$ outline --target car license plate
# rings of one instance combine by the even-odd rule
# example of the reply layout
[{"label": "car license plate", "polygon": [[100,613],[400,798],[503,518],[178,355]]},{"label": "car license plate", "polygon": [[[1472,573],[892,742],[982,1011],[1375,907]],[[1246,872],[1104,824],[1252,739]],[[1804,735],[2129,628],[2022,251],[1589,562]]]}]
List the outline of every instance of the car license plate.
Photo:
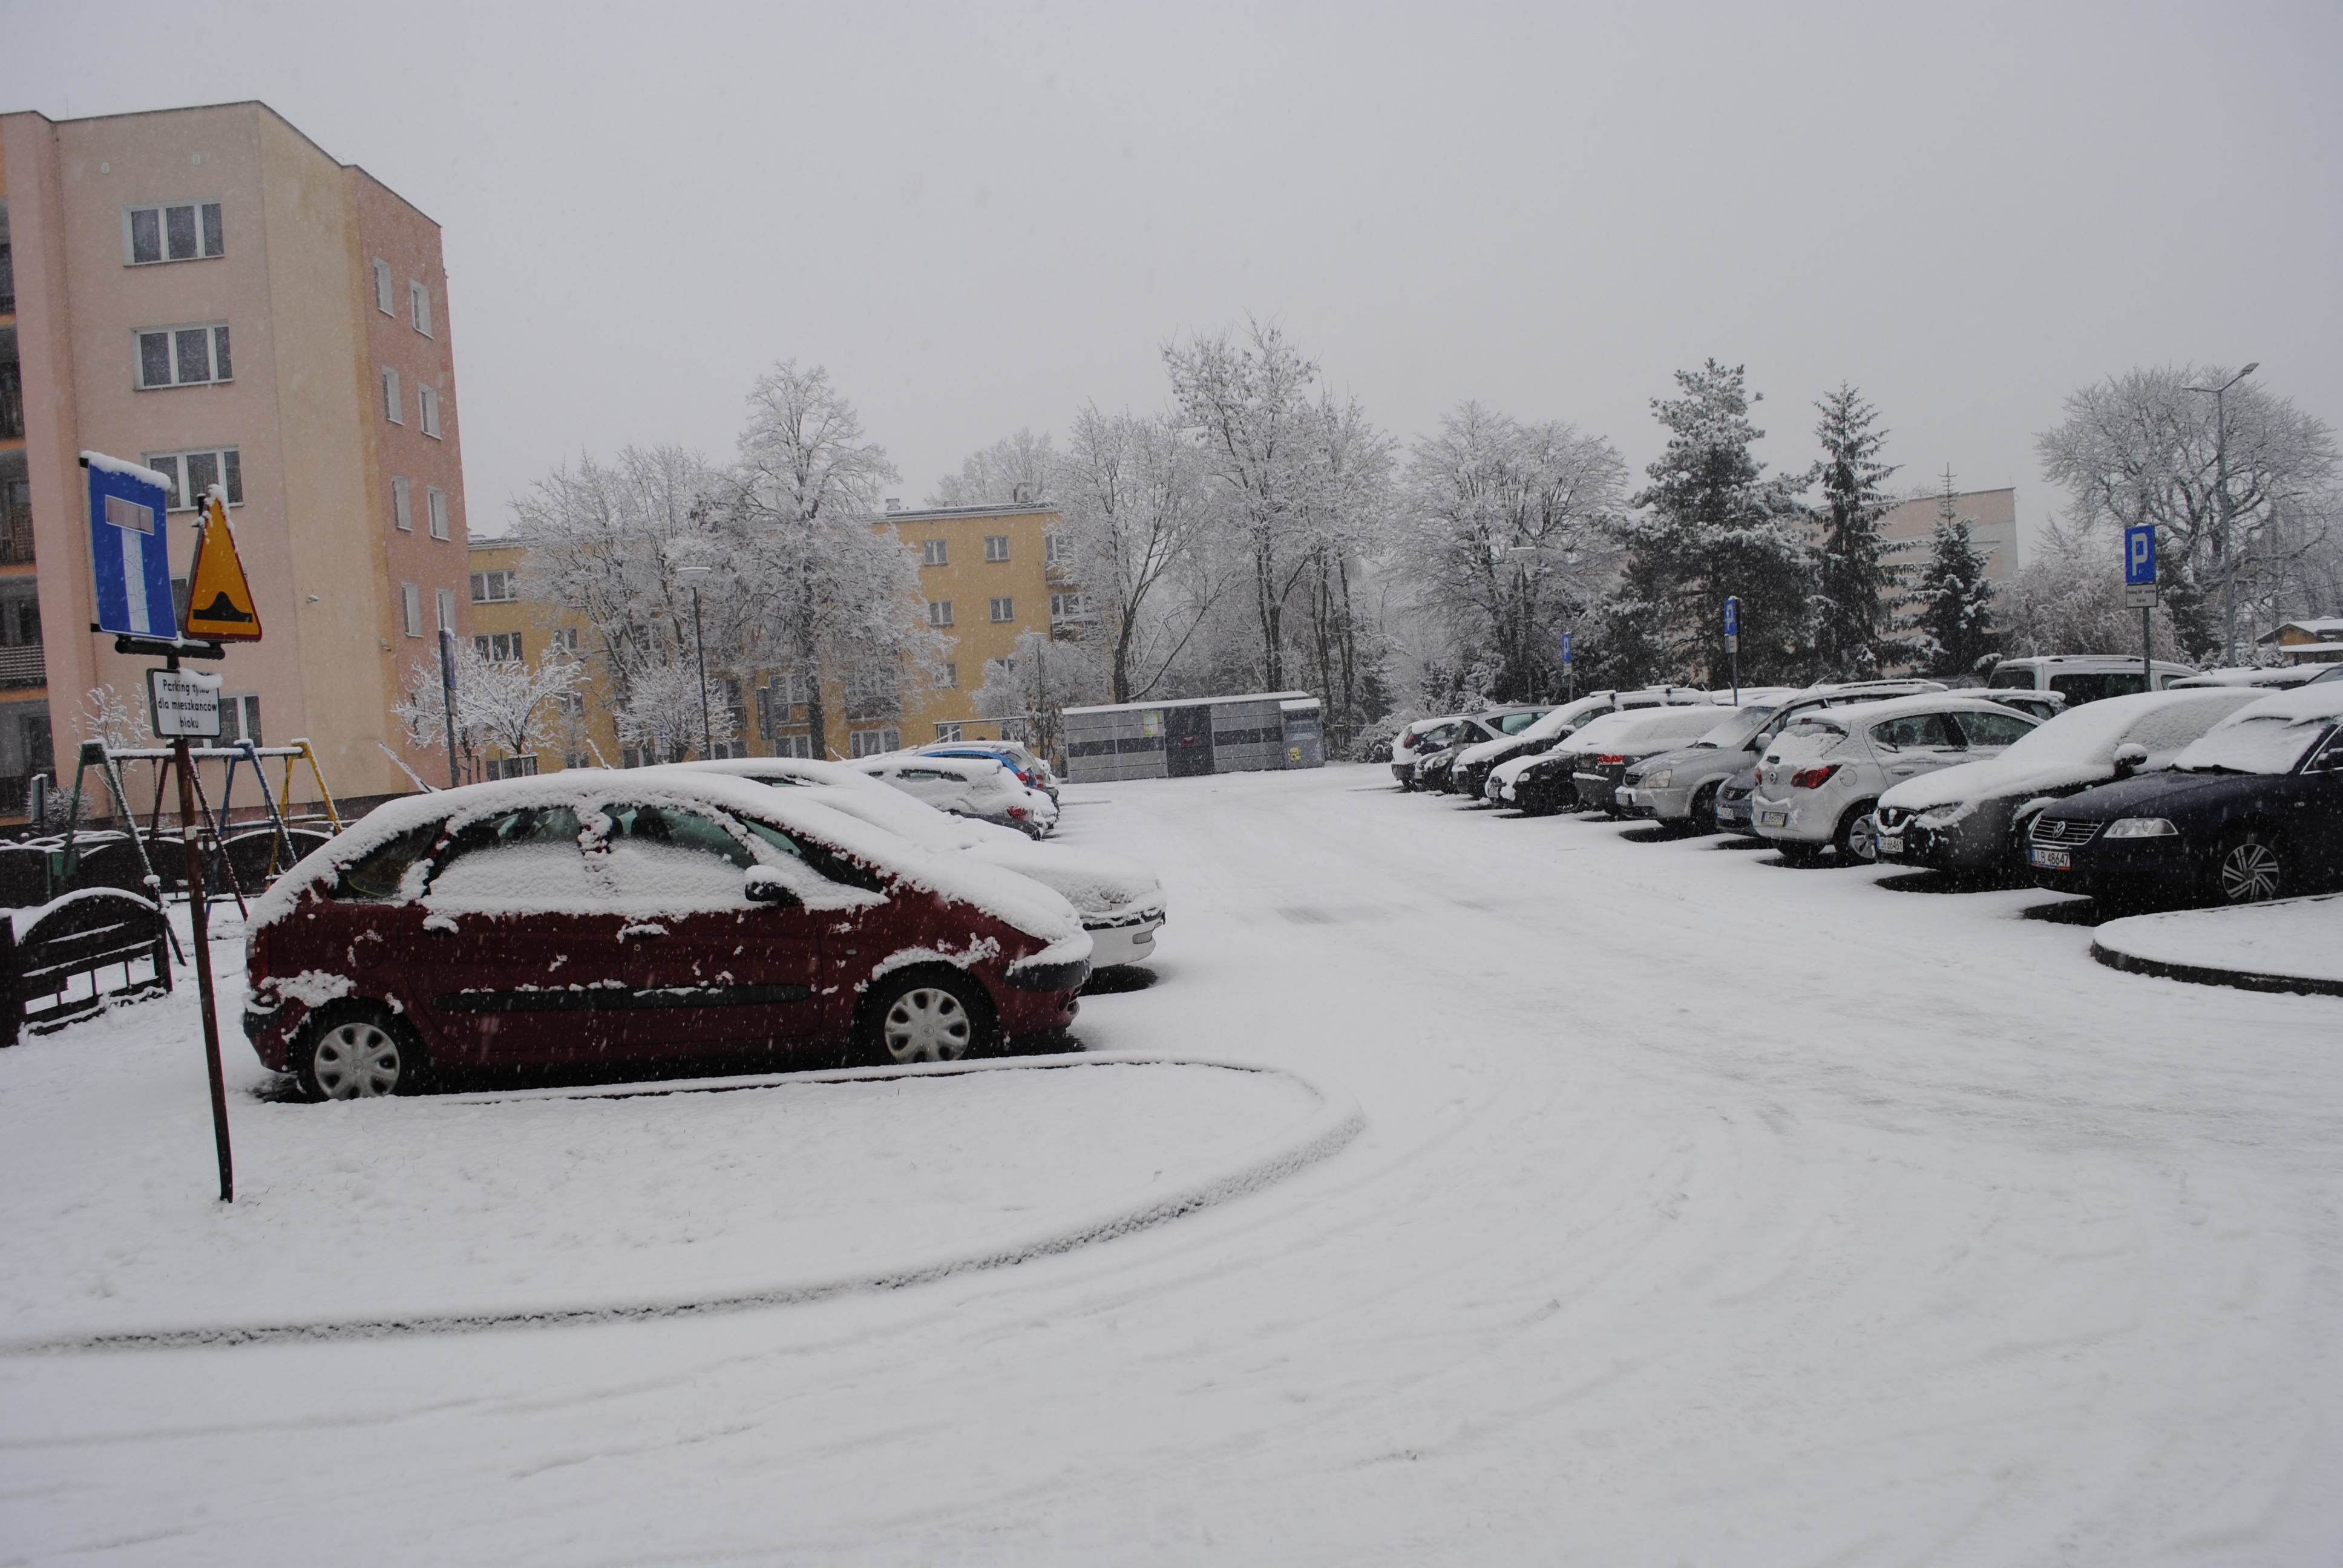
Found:
[{"label": "car license plate", "polygon": [[2063,870],[2071,869],[2071,854],[2068,850],[2034,847],[2029,849],[2030,864],[2038,869]]},{"label": "car license plate", "polygon": [[1903,851],[1904,840],[1900,835],[1889,835],[1882,834],[1876,840],[1878,852],[1889,855],[1899,854]]},{"label": "car license plate", "polygon": [[1638,794],[1635,790],[1623,789],[1616,792],[1617,800],[1624,806],[1632,807],[1639,804]]},{"label": "car license plate", "polygon": [[1785,810],[1768,810],[1761,813],[1761,826],[1778,828],[1787,827],[1788,812]]}]

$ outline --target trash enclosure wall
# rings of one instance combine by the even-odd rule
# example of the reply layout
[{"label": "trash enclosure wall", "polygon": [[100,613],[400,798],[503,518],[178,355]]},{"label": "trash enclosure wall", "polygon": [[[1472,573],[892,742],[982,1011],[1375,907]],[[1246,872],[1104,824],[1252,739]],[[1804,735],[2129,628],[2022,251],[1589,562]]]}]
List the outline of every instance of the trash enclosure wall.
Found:
[{"label": "trash enclosure wall", "polygon": [[1307,692],[1283,692],[1068,709],[1062,712],[1068,780],[1074,783],[1322,766],[1318,701]]}]

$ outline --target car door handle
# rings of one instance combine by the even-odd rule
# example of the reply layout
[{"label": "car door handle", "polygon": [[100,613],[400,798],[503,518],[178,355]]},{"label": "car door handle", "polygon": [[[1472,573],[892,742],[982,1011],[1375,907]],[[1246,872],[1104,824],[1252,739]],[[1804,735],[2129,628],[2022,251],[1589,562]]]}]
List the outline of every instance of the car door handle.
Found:
[{"label": "car door handle", "polygon": [[623,927],[618,936],[622,941],[630,937],[640,939],[660,937],[668,934],[665,926],[655,923],[638,923]]},{"label": "car door handle", "polygon": [[1889,770],[1893,773],[1898,775],[1909,775],[1918,771],[1918,766],[1915,764],[1902,764],[1892,767]]}]

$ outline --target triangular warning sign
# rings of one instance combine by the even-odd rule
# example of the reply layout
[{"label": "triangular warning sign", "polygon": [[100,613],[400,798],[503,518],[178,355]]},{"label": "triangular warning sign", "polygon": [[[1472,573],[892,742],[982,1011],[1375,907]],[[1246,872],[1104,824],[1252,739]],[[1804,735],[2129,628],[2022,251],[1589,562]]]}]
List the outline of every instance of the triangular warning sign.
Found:
[{"label": "triangular warning sign", "polygon": [[264,633],[218,492],[215,490],[207,498],[202,529],[190,574],[185,637],[215,641],[258,641]]}]

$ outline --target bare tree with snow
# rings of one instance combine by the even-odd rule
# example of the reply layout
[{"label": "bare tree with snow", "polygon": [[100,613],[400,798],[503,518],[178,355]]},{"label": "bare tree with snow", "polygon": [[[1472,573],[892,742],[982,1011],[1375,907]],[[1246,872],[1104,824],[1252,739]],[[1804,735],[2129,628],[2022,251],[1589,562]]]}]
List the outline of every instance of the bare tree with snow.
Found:
[{"label": "bare tree with snow", "polygon": [[1006,505],[1021,501],[1038,502],[1054,498],[1053,484],[1059,461],[1051,435],[1023,428],[966,457],[960,471],[940,481],[929,503],[938,507]]}]

